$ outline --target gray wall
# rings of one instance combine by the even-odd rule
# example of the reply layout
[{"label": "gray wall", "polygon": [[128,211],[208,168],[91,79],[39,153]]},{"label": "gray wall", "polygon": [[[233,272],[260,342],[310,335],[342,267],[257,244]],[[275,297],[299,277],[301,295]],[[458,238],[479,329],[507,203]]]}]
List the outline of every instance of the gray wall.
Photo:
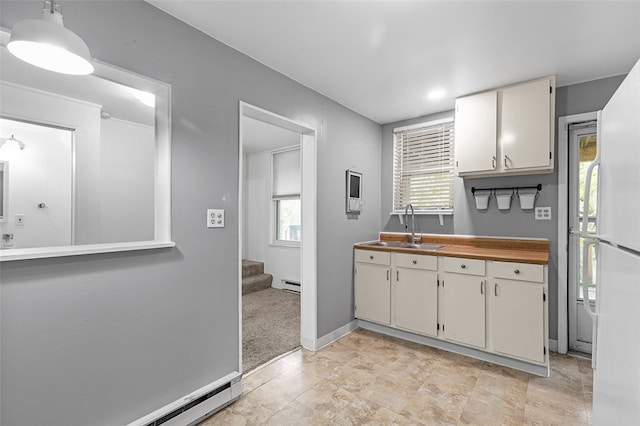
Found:
[{"label": "gray wall", "polygon": [[[558,224],[557,216],[558,208],[558,175],[556,162],[554,173],[526,176],[471,179],[456,179],[454,200],[455,210],[454,216],[445,221],[445,226],[440,226],[436,217],[418,217],[416,228],[426,233],[451,233],[472,235],[540,238],[547,238],[550,242],[549,275],[549,337],[557,340],[558,312],[557,302]],[[533,211],[523,211],[514,199],[510,211],[498,211],[494,199],[488,210],[478,211],[471,193],[471,187],[498,187],[531,186],[542,183],[542,190],[540,196],[536,201],[536,206],[552,206],[552,221],[534,221]],[[558,88],[556,94],[556,128],[558,117],[599,110],[604,106],[625,76],[616,76],[599,80]],[[389,124],[382,125],[382,229],[389,231],[404,231],[395,216],[389,217],[392,201],[392,128],[439,118],[453,114],[453,110],[446,113],[437,114]]]},{"label": "gray wall", "polygon": [[[95,58],[172,84],[172,236],[178,247],[171,249],[1,263],[0,297],[1,342],[1,425],[115,425],[130,422],[239,368],[238,363],[238,102],[242,100],[317,128],[318,132],[317,158],[318,192],[318,337],[352,321],[352,242],[375,238],[380,226],[380,126],[212,39],[143,2],[82,2],[63,2],[65,25],[80,35],[90,47]],[[364,173],[365,211],[358,219],[348,219],[344,213],[345,171],[352,167]],[[10,29],[18,19],[39,18],[42,2],[1,2],[1,26]],[[207,208],[226,208],[226,228],[206,230],[202,219]]]}]

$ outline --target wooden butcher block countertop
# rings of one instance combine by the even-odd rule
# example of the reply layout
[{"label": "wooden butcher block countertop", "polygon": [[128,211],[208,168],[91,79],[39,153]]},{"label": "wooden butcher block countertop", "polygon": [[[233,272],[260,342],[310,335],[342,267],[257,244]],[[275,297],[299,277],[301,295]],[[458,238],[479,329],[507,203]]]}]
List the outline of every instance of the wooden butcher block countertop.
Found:
[{"label": "wooden butcher block countertop", "polygon": [[[435,250],[416,248],[377,246],[371,245],[374,241],[358,243],[354,244],[354,248],[358,249],[408,253],[455,257],[536,264],[548,265],[549,251],[549,241],[542,239],[527,239],[483,237],[450,235],[428,234],[415,234],[422,237],[421,244],[443,245],[447,247]],[[405,233],[379,233],[379,241],[398,243],[409,243],[412,234]]]}]

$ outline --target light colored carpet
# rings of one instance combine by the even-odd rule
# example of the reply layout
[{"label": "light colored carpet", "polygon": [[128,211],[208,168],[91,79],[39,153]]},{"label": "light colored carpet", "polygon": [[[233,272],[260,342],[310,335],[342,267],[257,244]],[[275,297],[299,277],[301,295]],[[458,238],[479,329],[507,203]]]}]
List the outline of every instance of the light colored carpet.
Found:
[{"label": "light colored carpet", "polygon": [[243,371],[246,373],[278,356],[297,348],[300,344],[300,294],[269,288],[248,294],[243,296],[243,340],[242,345]]}]

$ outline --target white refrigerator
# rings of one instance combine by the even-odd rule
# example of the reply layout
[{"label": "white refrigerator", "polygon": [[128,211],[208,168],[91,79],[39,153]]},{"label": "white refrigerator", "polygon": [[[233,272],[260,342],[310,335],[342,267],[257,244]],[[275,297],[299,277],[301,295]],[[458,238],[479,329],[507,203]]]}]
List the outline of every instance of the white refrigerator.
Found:
[{"label": "white refrigerator", "polygon": [[[594,368],[593,411],[593,425],[623,425],[640,424],[640,61],[638,61],[601,112],[599,118],[598,153],[592,167],[598,166],[598,202],[596,234],[587,234],[584,230],[585,245],[592,244],[597,247],[596,295],[595,312],[591,312],[590,303],[583,304],[593,319],[594,327],[592,364]],[[590,181],[591,176],[588,171],[583,223],[587,223],[586,219]],[[583,269],[587,266],[586,247],[583,247],[584,258]],[[586,286],[586,276],[582,284]],[[583,294],[588,294],[586,287]]]}]

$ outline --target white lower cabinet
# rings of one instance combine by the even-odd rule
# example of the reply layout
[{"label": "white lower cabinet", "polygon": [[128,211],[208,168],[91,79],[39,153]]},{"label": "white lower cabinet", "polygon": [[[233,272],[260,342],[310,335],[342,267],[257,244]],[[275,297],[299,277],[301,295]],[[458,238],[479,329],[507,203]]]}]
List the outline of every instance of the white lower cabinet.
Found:
[{"label": "white lower cabinet", "polygon": [[391,288],[390,253],[370,251],[355,250],[355,276],[354,280],[355,290],[355,316],[358,318],[386,325],[391,325]]},{"label": "white lower cabinet", "polygon": [[393,253],[392,260],[393,269],[392,302],[393,323],[396,327],[426,335],[437,336],[437,330],[438,285],[437,258],[432,256],[416,255]]},{"label": "white lower cabinet", "polygon": [[547,267],[543,265],[509,262],[363,250],[355,249],[355,316],[360,319],[480,349],[502,355],[548,366],[548,344]]},{"label": "white lower cabinet", "polygon": [[468,276],[453,274],[444,274],[442,284],[443,335],[446,339],[482,348],[485,348],[485,310],[484,279],[474,276]]},{"label": "white lower cabinet", "polygon": [[486,311],[485,290],[485,274],[486,269],[485,260],[443,257],[442,262],[443,271],[441,283],[442,287],[442,323],[443,335],[446,339],[478,347],[485,348],[485,315]]},{"label": "white lower cabinet", "polygon": [[543,266],[501,262],[494,262],[494,278],[491,283],[490,295],[491,299],[491,307],[489,314],[493,350],[500,353],[541,363],[545,361],[547,349],[546,344],[545,327],[546,289],[544,283]]}]

